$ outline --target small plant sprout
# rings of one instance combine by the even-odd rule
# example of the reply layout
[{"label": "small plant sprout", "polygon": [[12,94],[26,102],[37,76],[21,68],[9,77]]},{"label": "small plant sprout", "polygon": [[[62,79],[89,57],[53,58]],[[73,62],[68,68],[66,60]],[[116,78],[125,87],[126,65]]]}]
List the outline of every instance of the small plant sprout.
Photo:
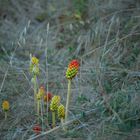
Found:
[{"label": "small plant sprout", "polygon": [[36,101],[37,87],[37,75],[39,75],[39,58],[38,60],[35,56],[31,56],[30,60],[31,58],[30,63],[30,73],[32,74],[32,78],[31,82],[33,83],[34,95],[34,105],[36,110]]},{"label": "small plant sprout", "polygon": [[52,111],[52,127],[54,128],[56,126],[55,119],[55,113],[57,110],[60,103],[60,96],[54,96],[52,99],[50,106],[50,110]]},{"label": "small plant sprout", "polygon": [[60,118],[63,129],[64,131],[65,129],[63,125],[65,116],[65,107],[61,104],[58,108],[58,118]]},{"label": "small plant sprout", "polygon": [[65,117],[65,121],[67,121],[68,117],[68,111],[70,98],[71,92],[71,82],[72,80],[76,75],[78,73],[79,67],[80,64],[79,64],[78,60],[73,60],[69,63],[66,73],[66,77],[68,80],[68,90],[67,95],[66,108]]},{"label": "small plant sprout", "polygon": [[5,113],[5,121],[7,118],[7,112],[8,112],[10,107],[9,102],[5,100],[4,102],[3,100],[2,107],[2,108]]}]

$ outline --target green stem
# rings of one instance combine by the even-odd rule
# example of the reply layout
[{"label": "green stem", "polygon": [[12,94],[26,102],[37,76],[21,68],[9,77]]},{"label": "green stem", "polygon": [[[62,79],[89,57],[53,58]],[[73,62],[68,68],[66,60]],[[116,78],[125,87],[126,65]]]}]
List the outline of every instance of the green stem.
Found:
[{"label": "green stem", "polygon": [[64,124],[64,120],[65,119],[61,118],[61,124],[64,131],[66,131],[66,130],[63,124]]},{"label": "green stem", "polygon": [[68,91],[67,96],[66,107],[65,118],[65,122],[69,121],[67,120],[68,118],[68,111],[70,98],[71,90],[71,80],[68,80]]},{"label": "green stem", "polygon": [[39,117],[40,107],[40,100],[38,100],[37,103],[37,113]]},{"label": "green stem", "polygon": [[7,111],[5,111],[5,120],[7,120]]},{"label": "green stem", "polygon": [[35,74],[34,79],[34,106],[36,111],[36,107],[37,99],[36,101],[37,88],[37,78]]},{"label": "green stem", "polygon": [[41,113],[42,125],[42,130],[43,128],[44,119],[43,116],[43,111],[44,107],[43,109],[44,104],[42,99],[40,102],[41,106]]},{"label": "green stem", "polygon": [[52,115],[52,124],[53,128],[56,126],[55,121],[55,112],[53,110]]}]

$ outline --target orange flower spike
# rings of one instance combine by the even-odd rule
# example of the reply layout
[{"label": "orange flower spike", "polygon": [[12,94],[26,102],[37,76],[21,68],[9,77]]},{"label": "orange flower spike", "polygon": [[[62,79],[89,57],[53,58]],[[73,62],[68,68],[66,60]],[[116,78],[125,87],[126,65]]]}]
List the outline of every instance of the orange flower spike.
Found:
[{"label": "orange flower spike", "polygon": [[51,100],[53,96],[54,95],[50,92],[49,92],[45,94],[44,97],[44,102],[48,102],[51,101]]},{"label": "orange flower spike", "polygon": [[5,100],[4,102],[3,100],[2,107],[2,108],[5,113],[5,121],[7,118],[7,111],[8,111],[10,107],[9,102]]},{"label": "orange flower spike", "polygon": [[10,107],[9,102],[7,101],[3,101],[2,105],[2,109],[5,111],[8,111]]},{"label": "orange flower spike", "polygon": [[73,60],[69,63],[66,73],[66,77],[67,79],[71,79],[75,77],[78,72],[80,64],[79,64],[78,60]]}]

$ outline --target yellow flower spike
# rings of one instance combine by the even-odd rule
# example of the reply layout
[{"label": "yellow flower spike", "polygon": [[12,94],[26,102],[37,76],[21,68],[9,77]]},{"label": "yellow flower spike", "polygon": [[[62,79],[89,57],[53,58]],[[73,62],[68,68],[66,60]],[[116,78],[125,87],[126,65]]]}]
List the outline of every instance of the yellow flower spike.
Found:
[{"label": "yellow flower spike", "polygon": [[61,120],[61,118],[64,119],[65,117],[65,107],[61,104],[58,108],[57,112],[58,110],[58,116]]},{"label": "yellow flower spike", "polygon": [[65,131],[66,130],[64,126],[63,126],[65,115],[65,107],[61,104],[58,108],[57,112],[58,110],[58,117],[60,118],[63,130]]},{"label": "yellow flower spike", "polygon": [[3,101],[2,105],[2,109],[5,111],[8,111],[10,107],[9,102],[7,101]]},{"label": "yellow flower spike", "polygon": [[42,85],[39,89],[39,94],[41,95],[42,99],[45,93],[45,89]]},{"label": "yellow flower spike", "polygon": [[7,118],[7,111],[9,110],[10,106],[9,102],[5,100],[4,102],[3,100],[2,107],[2,108],[5,113],[5,121]]},{"label": "yellow flower spike", "polygon": [[31,62],[33,65],[37,65],[39,63],[39,59],[34,56],[31,58]]},{"label": "yellow flower spike", "polygon": [[56,111],[57,110],[60,103],[60,96],[54,96],[52,99],[50,106],[51,111]]},{"label": "yellow flower spike", "polygon": [[53,129],[56,125],[55,124],[55,111],[57,110],[60,103],[60,96],[54,96],[52,99],[50,106],[50,110],[52,111],[52,123]]},{"label": "yellow flower spike", "polygon": [[29,69],[32,74],[37,75],[39,74],[39,59],[38,59],[34,56],[32,57],[31,58],[30,65]]}]

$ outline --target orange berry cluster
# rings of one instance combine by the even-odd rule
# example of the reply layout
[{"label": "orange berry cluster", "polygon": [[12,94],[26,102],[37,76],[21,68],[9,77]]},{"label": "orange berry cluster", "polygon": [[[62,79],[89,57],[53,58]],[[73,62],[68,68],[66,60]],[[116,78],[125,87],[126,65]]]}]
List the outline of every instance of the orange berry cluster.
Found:
[{"label": "orange berry cluster", "polygon": [[73,60],[69,63],[66,73],[66,77],[67,79],[71,79],[75,77],[78,72],[79,68],[79,64],[80,65],[78,61],[77,60]]}]

